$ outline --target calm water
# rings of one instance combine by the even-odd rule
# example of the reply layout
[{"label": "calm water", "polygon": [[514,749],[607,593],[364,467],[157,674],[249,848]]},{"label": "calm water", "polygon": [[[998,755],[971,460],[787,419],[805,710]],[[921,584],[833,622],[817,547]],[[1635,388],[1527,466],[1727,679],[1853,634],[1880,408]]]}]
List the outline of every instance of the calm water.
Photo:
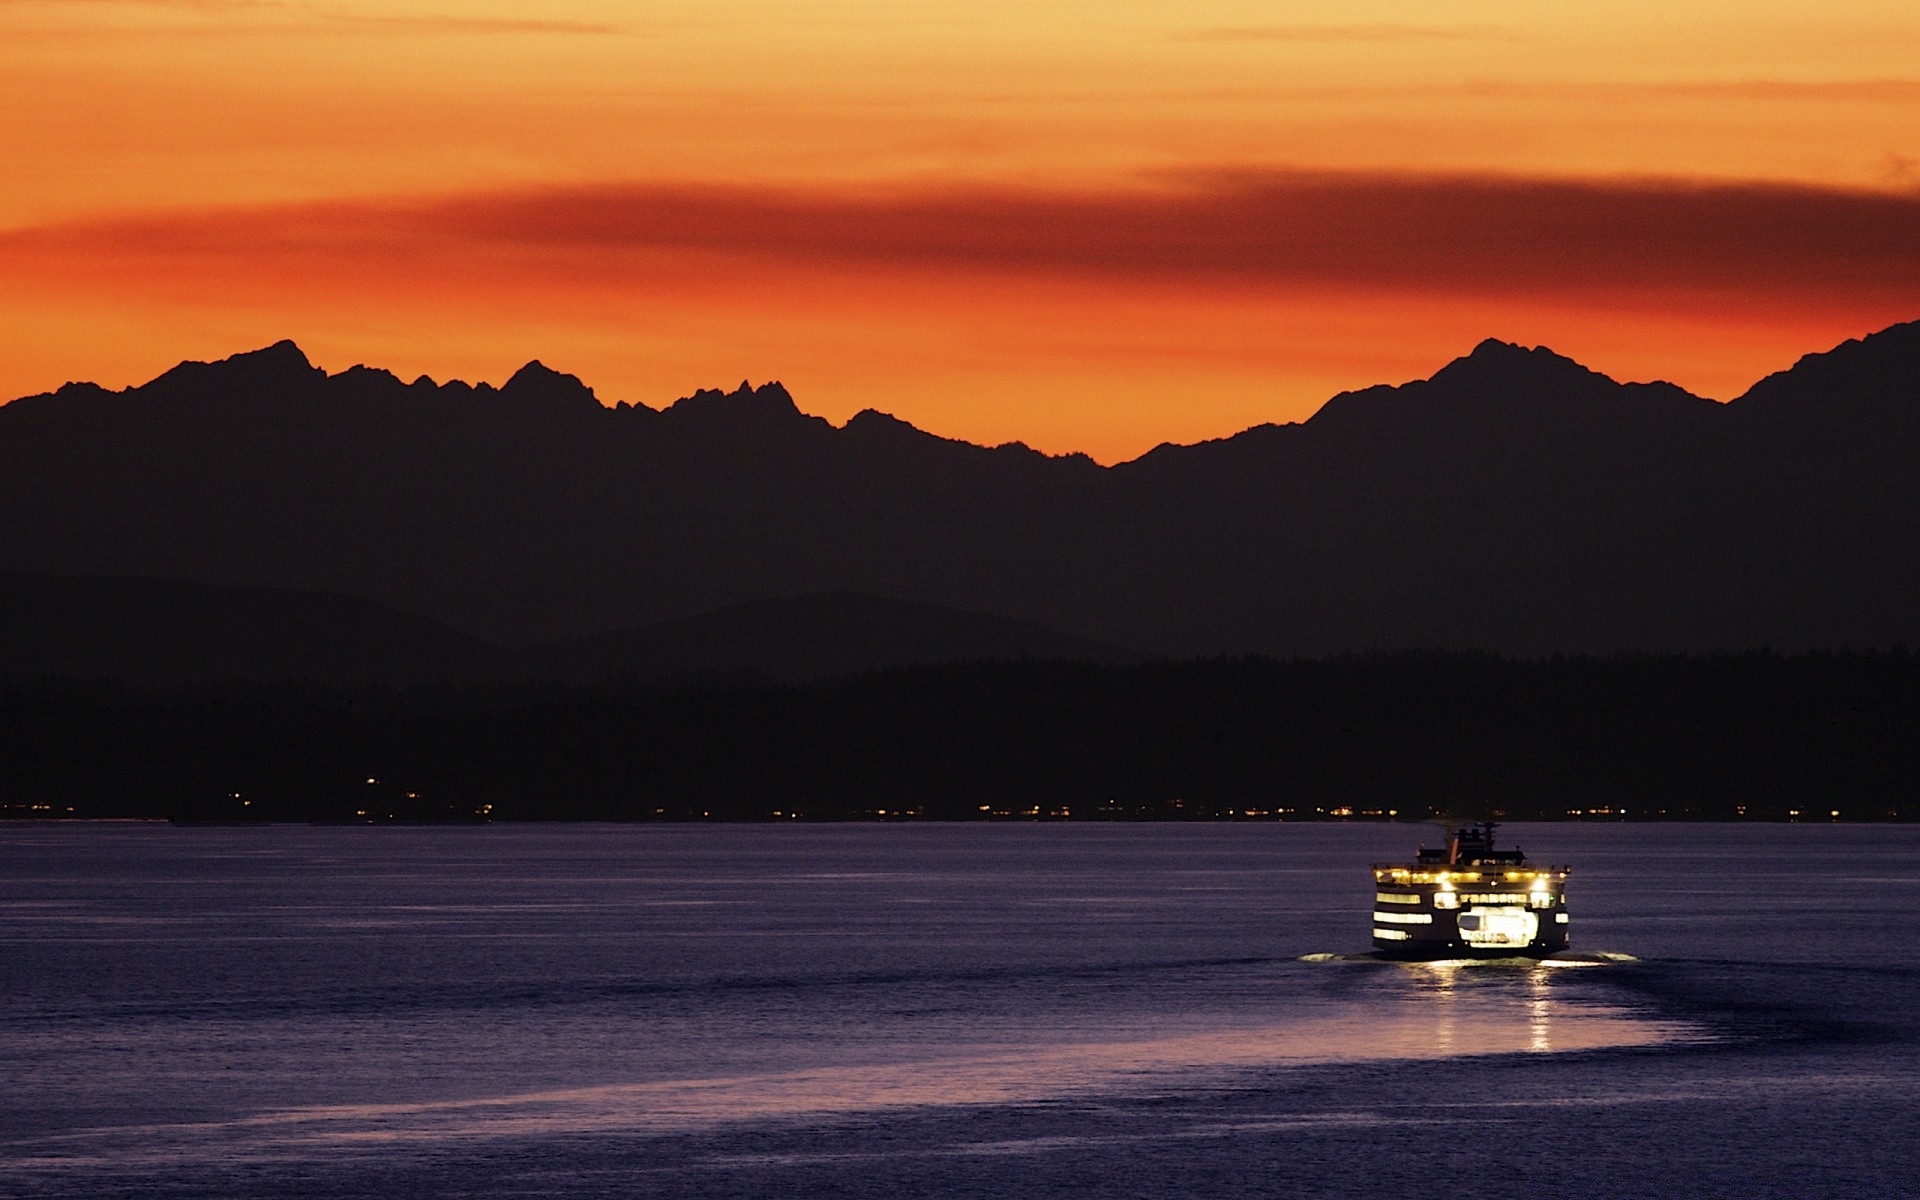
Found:
[{"label": "calm water", "polygon": [[1407,966],[1302,957],[1367,949],[1373,859],[1403,857],[1426,831],[1414,826],[931,826],[354,829],[0,825],[0,1196],[1375,1196],[1445,1185],[1485,1196],[1920,1196],[1920,962],[1912,914],[1920,900],[1920,827],[1508,826],[1536,857],[1571,863],[1575,949],[1637,956],[1603,966]]}]

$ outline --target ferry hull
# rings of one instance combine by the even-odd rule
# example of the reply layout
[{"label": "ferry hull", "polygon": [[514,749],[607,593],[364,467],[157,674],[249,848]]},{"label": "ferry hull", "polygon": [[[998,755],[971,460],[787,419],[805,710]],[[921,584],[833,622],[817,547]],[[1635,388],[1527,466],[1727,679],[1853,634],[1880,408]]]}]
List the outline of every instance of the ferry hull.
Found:
[{"label": "ferry hull", "polygon": [[1422,849],[1415,862],[1378,864],[1374,868],[1373,947],[1378,956],[1402,960],[1473,959],[1550,956],[1569,948],[1570,919],[1564,895],[1569,869],[1532,864],[1519,849],[1495,849],[1490,824],[1460,829],[1445,850]]},{"label": "ferry hull", "polygon": [[1375,941],[1374,952],[1376,957],[1398,961],[1430,961],[1463,959],[1482,960],[1513,958],[1545,958],[1568,949],[1568,940],[1564,936],[1554,941],[1539,941],[1521,946],[1505,947],[1472,946],[1460,941],[1449,942],[1436,940],[1418,944]]}]

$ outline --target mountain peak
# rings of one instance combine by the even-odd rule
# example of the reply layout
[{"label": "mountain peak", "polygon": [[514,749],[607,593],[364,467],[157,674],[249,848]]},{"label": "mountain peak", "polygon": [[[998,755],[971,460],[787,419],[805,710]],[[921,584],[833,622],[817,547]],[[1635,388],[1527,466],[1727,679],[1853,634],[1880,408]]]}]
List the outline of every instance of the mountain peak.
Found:
[{"label": "mountain peak", "polygon": [[1664,412],[1710,403],[1668,383],[1624,384],[1541,345],[1531,348],[1489,337],[1427,378],[1396,386],[1382,385],[1334,396],[1306,422],[1316,428],[1421,429],[1431,432],[1460,432],[1552,427],[1566,435],[1576,428],[1629,424],[1649,418],[1634,415],[1652,405]]},{"label": "mountain peak", "polygon": [[502,387],[501,394],[512,398],[578,407],[587,406],[597,409],[601,406],[593,390],[575,375],[554,370],[535,358],[516,371]]},{"label": "mountain peak", "polygon": [[747,393],[755,396],[766,402],[780,405],[789,408],[796,408],[792,396],[780,381],[771,380],[757,389],[744,379],[735,394]]},{"label": "mountain peak", "polygon": [[1493,338],[1482,340],[1467,356],[1452,361],[1435,374],[1429,382],[1436,385],[1500,391],[1586,384],[1609,378],[1544,346],[1530,348]]},{"label": "mountain peak", "polygon": [[1750,409],[1763,409],[1800,402],[1920,402],[1920,320],[1894,325],[1858,339],[1849,339],[1827,351],[1803,355],[1791,368],[1769,375],[1731,403]]},{"label": "mountain peak", "polygon": [[184,361],[147,384],[163,395],[178,391],[195,391],[204,387],[230,393],[249,393],[260,390],[272,391],[309,386],[325,377],[325,372],[314,366],[299,346],[290,339],[283,339],[268,346],[211,362]]},{"label": "mountain peak", "polygon": [[676,421],[733,426],[811,419],[800,412],[788,390],[779,381],[770,381],[756,388],[747,380],[731,393],[715,389],[703,389],[676,401],[663,412]]},{"label": "mountain peak", "polygon": [[234,355],[224,361],[231,362],[246,361],[298,367],[311,370],[314,366],[302,349],[292,339],[282,339],[263,348]]},{"label": "mountain peak", "polygon": [[241,372],[250,377],[281,376],[291,378],[303,378],[319,372],[303,350],[292,339],[283,339],[260,349],[238,353],[221,360],[206,364],[183,363],[182,366],[203,365],[213,368],[224,368],[228,373]]}]

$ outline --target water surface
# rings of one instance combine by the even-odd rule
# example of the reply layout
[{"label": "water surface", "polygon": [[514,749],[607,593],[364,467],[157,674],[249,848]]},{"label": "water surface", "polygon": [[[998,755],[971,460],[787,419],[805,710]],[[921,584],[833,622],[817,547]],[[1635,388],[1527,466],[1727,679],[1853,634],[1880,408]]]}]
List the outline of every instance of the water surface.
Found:
[{"label": "water surface", "polygon": [[221,1195],[1032,1194],[1296,1194],[1357,1195],[1432,1168],[1488,1170],[1487,1195],[1552,1193],[1583,1162],[1579,1195],[1661,1195],[1647,1159],[1673,1164],[1672,1194],[1807,1195],[1900,1178],[1917,1165],[1893,1134],[1914,1131],[1915,956],[1891,937],[1920,878],[1920,831],[1902,827],[1514,826],[1505,830],[1539,856],[1573,863],[1574,946],[1638,959],[1579,970],[1507,962],[1459,967],[1302,960],[1367,948],[1373,859],[1405,856],[1424,829],[1373,825],[586,826],[381,829],[0,825],[0,982],[11,1018],[0,1060],[0,1191],[29,1195]]}]

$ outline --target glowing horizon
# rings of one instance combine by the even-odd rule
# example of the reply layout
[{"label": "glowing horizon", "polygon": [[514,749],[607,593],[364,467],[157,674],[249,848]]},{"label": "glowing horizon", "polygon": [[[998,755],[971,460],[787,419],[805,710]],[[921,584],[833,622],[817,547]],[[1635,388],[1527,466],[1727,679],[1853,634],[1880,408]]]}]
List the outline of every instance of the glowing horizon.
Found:
[{"label": "glowing horizon", "polygon": [[898,7],[875,0],[683,0],[636,11],[608,0],[372,4],[349,0],[0,0],[12,69],[0,79],[0,141],[13,175],[0,207],[0,313],[10,328],[0,399],[42,392],[74,378],[127,387],[186,359],[214,359],[290,337],[332,370],[361,362],[409,375],[499,381],[532,358],[582,376],[605,398],[650,404],[747,378],[783,380],[808,409],[837,421],[874,407],[946,436],[1117,458],[1307,415],[1338,391],[1425,376],[1486,337],[1546,346],[1622,380],[1664,379],[1723,400],[1802,355],[1920,314],[1920,12],[1877,0],[1849,0],[1812,17],[1785,3],[1625,3],[1592,14],[1500,1],[1371,0],[1269,6],[1220,0],[1170,10],[1144,0]]}]

